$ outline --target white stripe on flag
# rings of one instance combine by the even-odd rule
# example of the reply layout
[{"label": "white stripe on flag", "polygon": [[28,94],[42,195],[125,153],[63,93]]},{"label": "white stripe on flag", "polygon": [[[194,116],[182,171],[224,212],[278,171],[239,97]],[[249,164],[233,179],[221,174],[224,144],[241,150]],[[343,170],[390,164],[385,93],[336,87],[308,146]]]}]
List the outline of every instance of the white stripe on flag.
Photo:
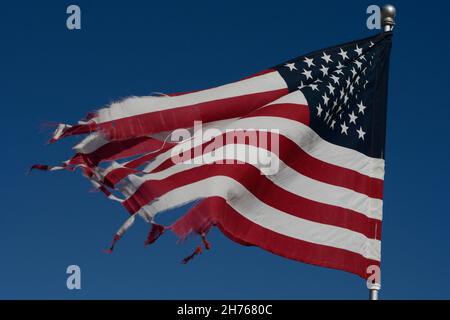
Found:
[{"label": "white stripe on flag", "polygon": [[160,197],[155,201],[141,209],[139,214],[146,216],[154,216],[158,213],[186,204],[198,199],[216,196],[223,198],[236,211],[249,220],[265,228],[286,236],[316,244],[324,245],[347,250],[359,254],[368,259],[380,261],[380,241],[368,238],[360,233],[339,227],[310,221],[285,213],[266,204],[258,199],[236,180],[223,176],[215,176],[173,190]]},{"label": "white stripe on flag", "polygon": [[[343,187],[337,186],[312,179],[294,170],[288,166],[273,153],[264,149],[250,145],[238,144],[230,144],[214,150],[214,157],[215,161],[224,160],[236,160],[249,163],[248,154],[258,155],[266,157],[274,163],[279,163],[279,171],[274,175],[267,176],[270,180],[283,189],[301,197],[311,200],[355,211],[360,213],[370,218],[381,220],[382,216],[382,200],[368,197],[367,195]],[[134,194],[139,187],[146,181],[153,180],[161,180],[180,172],[209,164],[195,164],[197,159],[212,157],[210,152],[192,159],[191,164],[177,164],[159,172],[147,174],[142,176],[130,175],[128,178],[130,182],[128,192]],[[268,168],[261,164],[268,161],[258,161],[255,163],[250,163],[264,173]]]},{"label": "white stripe on flag", "polygon": [[272,72],[247,79],[213,88],[178,96],[166,96],[156,97],[152,96],[140,97],[132,97],[112,104],[107,108],[100,109],[97,116],[91,120],[97,123],[101,123],[146,113],[160,111],[193,105],[205,102],[258,93],[283,89],[287,88],[286,82],[277,71]]}]

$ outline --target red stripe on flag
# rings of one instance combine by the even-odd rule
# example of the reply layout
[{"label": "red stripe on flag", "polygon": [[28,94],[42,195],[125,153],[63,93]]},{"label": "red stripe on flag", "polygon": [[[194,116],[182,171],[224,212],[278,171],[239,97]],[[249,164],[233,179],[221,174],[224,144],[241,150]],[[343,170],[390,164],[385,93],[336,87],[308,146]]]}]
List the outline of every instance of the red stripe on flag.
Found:
[{"label": "red stripe on flag", "polygon": [[[147,153],[153,150],[158,150],[164,146],[164,142],[150,137],[139,137],[126,140],[115,141],[111,141],[90,153],[78,153],[70,160],[70,164],[84,164],[93,167],[104,161],[108,161],[121,159]],[[167,148],[174,145],[171,143],[166,143]]]},{"label": "red stripe on flag", "polygon": [[[73,126],[65,130],[58,139],[69,136],[87,133],[97,131],[102,131],[109,140],[125,140],[134,137],[149,135],[155,133],[173,130],[180,128],[191,127],[194,119],[199,121],[208,122],[238,117],[248,113],[255,109],[268,103],[288,93],[288,88],[239,96],[200,103],[198,104],[146,113],[122,118],[98,124],[94,123]],[[50,143],[56,141],[57,139],[51,139]]]},{"label": "red stripe on flag", "polygon": [[254,245],[278,255],[284,257],[302,262],[325,267],[338,269],[359,275],[364,279],[368,279],[367,268],[372,265],[380,266],[379,261],[368,259],[356,253],[342,249],[308,242],[286,236],[275,232],[260,226],[248,220],[228,205],[224,199],[217,197],[211,197],[203,201],[171,226],[171,230],[181,238],[185,238],[192,231],[199,233],[198,230],[208,230],[211,225],[215,225],[229,238],[234,241],[243,245]]},{"label": "red stripe on flag", "polygon": [[225,176],[233,179],[241,184],[255,196],[263,202],[274,208],[297,217],[308,220],[340,227],[352,230],[363,234],[369,238],[380,239],[381,235],[381,221],[369,218],[362,214],[355,211],[307,199],[285,190],[260,173],[258,169],[251,165],[247,164],[232,165],[224,164],[211,164],[190,169],[180,172],[161,180],[148,180],[143,183],[133,195],[123,202],[124,207],[132,214],[138,211],[144,206],[159,197],[172,190],[215,176]]},{"label": "red stripe on flag", "polygon": [[281,89],[272,91],[265,92],[246,95],[211,101],[188,106],[137,115],[103,123],[98,125],[98,130],[102,130],[110,140],[121,140],[133,137],[146,135],[183,128],[192,127],[194,119],[205,123],[220,120],[238,117],[248,113],[259,107],[268,103],[288,93],[288,89]]}]

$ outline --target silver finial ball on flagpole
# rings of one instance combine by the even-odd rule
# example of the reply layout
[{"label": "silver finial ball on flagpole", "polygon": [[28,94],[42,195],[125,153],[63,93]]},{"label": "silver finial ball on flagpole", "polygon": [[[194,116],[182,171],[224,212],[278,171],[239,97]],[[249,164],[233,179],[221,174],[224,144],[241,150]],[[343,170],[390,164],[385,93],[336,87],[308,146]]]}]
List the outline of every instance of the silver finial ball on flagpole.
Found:
[{"label": "silver finial ball on flagpole", "polygon": [[383,29],[385,32],[392,31],[395,25],[396,10],[394,6],[389,4],[383,5],[381,17],[382,15],[382,21]]}]

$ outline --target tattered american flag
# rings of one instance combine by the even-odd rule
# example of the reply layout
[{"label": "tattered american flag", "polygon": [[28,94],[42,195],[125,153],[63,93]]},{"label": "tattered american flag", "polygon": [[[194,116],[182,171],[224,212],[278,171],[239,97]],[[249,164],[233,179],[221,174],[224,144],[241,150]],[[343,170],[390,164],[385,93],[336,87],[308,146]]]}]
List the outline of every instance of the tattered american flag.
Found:
[{"label": "tattered american flag", "polygon": [[[87,134],[74,148],[75,156],[58,166],[34,165],[34,169],[51,170],[80,168],[88,179],[111,199],[120,202],[130,215],[115,235],[111,250],[116,242],[133,223],[137,214],[152,225],[145,243],[150,244],[168,229],[183,239],[191,233],[200,234],[202,242],[184,262],[210,246],[205,236],[212,226],[217,226],[226,236],[243,245],[254,245],[284,257],[307,263],[344,270],[368,278],[367,267],[380,264],[380,256],[388,63],[392,33],[388,33],[310,53],[236,82],[201,91],[164,95],[126,98],[90,114],[76,125],[59,124],[50,142],[69,136]],[[271,174],[265,174],[259,164],[240,159],[234,163],[177,163],[173,161],[173,150],[187,141],[171,141],[166,138],[176,129],[186,129],[192,132],[195,121],[201,121],[205,128],[265,131],[279,146],[275,155],[280,167]],[[196,205],[171,225],[164,226],[156,222],[157,214],[192,202]],[[225,142],[221,149],[235,145],[254,150],[262,147],[249,141]],[[186,151],[191,155],[199,149],[204,152],[210,142],[191,143]]]}]

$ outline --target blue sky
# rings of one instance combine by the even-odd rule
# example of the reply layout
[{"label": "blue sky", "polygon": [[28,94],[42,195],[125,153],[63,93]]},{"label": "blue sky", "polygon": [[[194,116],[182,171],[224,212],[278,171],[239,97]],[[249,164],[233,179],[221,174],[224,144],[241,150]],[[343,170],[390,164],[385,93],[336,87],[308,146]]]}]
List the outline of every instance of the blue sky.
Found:
[{"label": "blue sky", "polygon": [[[174,92],[205,88],[233,81],[307,52],[375,34],[365,25],[367,5],[378,3],[362,1],[221,1],[77,1],[10,1],[1,5],[0,30],[2,45],[0,50],[1,134],[3,138],[0,225],[0,298],[77,299],[107,298],[122,299],[366,299],[367,291],[364,281],[349,273],[302,264],[276,256],[257,248],[244,247],[232,242],[215,229],[209,236],[213,248],[187,265],[181,265],[180,260],[193,251],[199,239],[192,239],[179,246],[171,233],[160,238],[154,246],[144,248],[143,242],[149,226],[139,220],[110,256],[102,252],[127,214],[115,203],[107,200],[101,194],[89,193],[90,185],[80,175],[67,172],[24,174],[31,163],[54,164],[71,156],[70,148],[76,140],[71,138],[51,146],[44,145],[51,133],[41,125],[48,121],[76,122],[87,112],[118,99],[132,95],[146,95],[153,91]],[[448,235],[450,220],[448,201],[450,194],[450,109],[448,91],[449,59],[448,24],[449,4],[430,0],[425,7],[408,1],[394,1],[398,14],[392,53],[389,90],[384,217],[382,252],[382,299],[450,298],[450,242]],[[65,24],[67,7],[78,3],[82,12],[82,30],[68,31]],[[66,266],[78,264],[82,271],[82,290],[69,291],[66,287]],[[168,223],[182,214],[182,209],[166,215],[162,221]]]}]

